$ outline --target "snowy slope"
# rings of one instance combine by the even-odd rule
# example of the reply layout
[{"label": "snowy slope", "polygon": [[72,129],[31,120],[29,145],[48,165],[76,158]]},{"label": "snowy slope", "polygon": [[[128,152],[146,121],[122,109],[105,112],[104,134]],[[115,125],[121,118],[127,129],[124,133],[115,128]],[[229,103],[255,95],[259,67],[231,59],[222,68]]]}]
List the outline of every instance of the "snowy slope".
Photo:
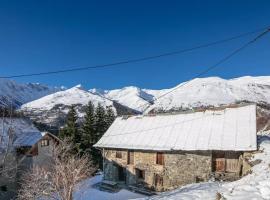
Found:
[{"label": "snowy slope", "polygon": [[[270,76],[266,77],[243,77],[235,79],[226,80],[218,77],[200,78],[194,79],[187,84],[183,83],[175,87],[179,89],[172,88],[174,91],[163,97],[157,100],[148,110],[161,110],[165,111],[172,110],[177,110],[180,108],[188,108],[204,106],[216,106],[233,103],[240,101],[262,102],[270,104]],[[155,98],[159,98],[156,95]]]},{"label": "snowy slope", "polygon": [[75,104],[87,105],[90,100],[95,106],[97,106],[99,102],[104,107],[108,106],[112,106],[113,102],[99,96],[91,93],[83,89],[81,85],[76,86],[66,90],[57,92],[31,102],[25,104],[20,108],[25,109],[32,109],[49,110],[53,108],[58,105],[63,105],[70,106],[74,104],[77,105]]},{"label": "snowy slope", "polygon": [[131,86],[127,87],[125,87],[121,89],[109,90],[92,89],[88,91],[102,95],[106,97],[114,100],[121,104],[133,109],[140,111],[143,111],[147,106],[151,105],[151,103],[153,100],[154,96],[137,87]]},{"label": "snowy slope", "polygon": [[[194,79],[188,83],[182,83],[173,88],[160,90],[142,89],[133,86],[125,87],[121,89],[111,90],[91,89],[90,91],[104,96],[114,100],[124,105],[142,112],[148,107],[148,111],[153,110],[160,110],[164,111],[173,110],[178,110],[182,108],[188,108],[204,106],[216,106],[233,103],[240,101],[264,102],[270,104],[270,76],[254,77],[246,76],[238,78],[226,80],[218,77],[200,78]],[[171,90],[175,90],[162,98],[158,98]]]},{"label": "snowy slope", "polygon": [[65,117],[69,110],[71,105],[75,105],[79,117],[83,117],[85,112],[84,109],[90,100],[96,107],[99,103],[104,107],[112,106],[115,112],[117,111],[114,107],[113,102],[83,89],[81,85],[76,86],[66,90],[57,92],[38,99],[22,105],[20,109],[28,116],[36,121],[56,126],[61,125]]},{"label": "snowy slope", "polygon": [[250,199],[263,200],[270,199],[270,140],[270,136],[260,136],[259,141],[260,151],[254,154],[253,161],[258,160],[260,163],[252,167],[252,173],[244,177],[237,181],[224,183],[213,182],[203,183],[199,183],[191,184],[169,192],[160,193],[159,195],[147,198],[144,198],[144,200],[180,200],[213,200],[217,199],[218,192],[223,198],[221,199],[232,200],[245,200]]},{"label": "snowy slope", "polygon": [[42,97],[47,95],[58,91],[62,88],[50,87],[37,83],[20,84],[12,80],[6,79],[0,79],[0,105],[8,106],[12,105],[16,107],[17,107],[25,103]]}]

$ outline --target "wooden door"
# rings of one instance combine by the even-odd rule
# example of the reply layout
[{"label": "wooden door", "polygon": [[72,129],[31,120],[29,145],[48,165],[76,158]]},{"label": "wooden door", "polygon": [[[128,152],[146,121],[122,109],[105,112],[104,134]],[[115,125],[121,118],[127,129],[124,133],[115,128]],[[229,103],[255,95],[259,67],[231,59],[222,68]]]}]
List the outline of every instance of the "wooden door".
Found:
[{"label": "wooden door", "polygon": [[213,164],[212,162],[213,166],[213,171],[218,172],[225,172],[226,165],[225,160],[225,154],[222,152],[217,152],[213,153]]},{"label": "wooden door", "polygon": [[126,173],[124,168],[120,166],[118,166],[118,177],[119,181],[126,181]]}]

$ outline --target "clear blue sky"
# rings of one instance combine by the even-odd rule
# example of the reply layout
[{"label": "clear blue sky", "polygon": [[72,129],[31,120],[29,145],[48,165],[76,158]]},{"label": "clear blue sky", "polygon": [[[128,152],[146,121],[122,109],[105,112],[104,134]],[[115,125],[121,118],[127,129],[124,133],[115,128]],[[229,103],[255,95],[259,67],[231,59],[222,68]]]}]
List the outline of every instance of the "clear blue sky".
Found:
[{"label": "clear blue sky", "polygon": [[[266,26],[270,24],[270,1],[240,0],[235,1],[223,0],[215,1],[159,1],[155,0],[119,1],[112,1],[48,0],[44,1],[28,0],[2,0],[0,4],[0,76],[64,69],[77,65],[90,65],[104,64],[121,60],[147,56],[189,47],[221,39]],[[251,38],[247,37],[230,43],[184,54],[159,59],[140,63],[118,66],[108,69],[67,73],[59,75],[19,78],[15,79],[20,82],[38,82],[57,86],[64,85],[68,87],[81,83],[87,88],[102,88],[107,89],[118,88],[129,85],[155,89],[172,87],[181,82],[187,80],[195,74],[213,64],[225,55]],[[204,76],[220,76],[224,78],[229,78],[247,75],[270,75],[270,34],[220,67]]]}]

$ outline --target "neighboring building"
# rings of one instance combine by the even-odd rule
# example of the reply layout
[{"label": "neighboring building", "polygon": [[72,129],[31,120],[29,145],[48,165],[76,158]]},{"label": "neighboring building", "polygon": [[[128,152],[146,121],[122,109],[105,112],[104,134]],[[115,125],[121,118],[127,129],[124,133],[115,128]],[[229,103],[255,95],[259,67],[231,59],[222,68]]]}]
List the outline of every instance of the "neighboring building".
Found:
[{"label": "neighboring building", "polygon": [[15,195],[17,191],[18,183],[19,179],[21,175],[24,171],[29,170],[32,166],[36,165],[49,166],[50,162],[49,161],[52,155],[51,149],[55,143],[59,141],[58,138],[49,133],[41,133],[38,129],[34,127],[30,120],[25,119],[21,118],[0,118],[0,132],[1,130],[0,139],[0,199],[9,199]]},{"label": "neighboring building", "polygon": [[138,187],[140,186],[158,191],[169,190],[187,184],[197,182],[206,181],[214,177],[217,179],[228,180],[234,180],[239,178],[246,170],[244,157],[249,152],[257,150],[256,123],[256,105],[243,106],[227,108],[220,108],[182,114],[167,114],[143,116],[118,117],[100,140],[94,146],[102,150],[104,159],[104,180],[117,181]]}]

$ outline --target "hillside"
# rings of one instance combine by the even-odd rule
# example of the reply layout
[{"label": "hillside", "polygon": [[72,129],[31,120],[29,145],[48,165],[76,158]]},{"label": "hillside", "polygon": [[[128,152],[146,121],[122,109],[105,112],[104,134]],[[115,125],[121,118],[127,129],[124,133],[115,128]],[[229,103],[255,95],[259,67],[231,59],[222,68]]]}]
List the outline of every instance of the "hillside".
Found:
[{"label": "hillside", "polygon": [[[173,110],[190,109],[196,107],[204,107],[225,105],[245,101],[267,104],[270,104],[270,76],[254,77],[245,76],[238,78],[226,80],[218,77],[200,78],[194,79],[188,83],[184,82],[170,89],[153,90],[147,89],[141,89],[137,87],[131,86],[113,90],[91,89],[91,92],[105,96],[133,109],[137,109],[139,111],[144,111],[146,107],[148,111],[164,112]],[[171,91],[175,90],[161,98],[158,97]]]},{"label": "hillside", "polygon": [[83,117],[85,113],[85,108],[90,100],[96,107],[99,103],[104,107],[112,107],[115,113],[120,115],[124,113],[134,113],[132,110],[115,102],[85,90],[83,88],[80,84],[76,86],[66,90],[57,92],[27,103],[21,106],[20,110],[21,110],[28,116],[35,121],[52,126],[60,126],[64,124],[65,117],[68,112],[71,105],[75,105],[79,118]]},{"label": "hillside", "polygon": [[50,94],[54,93],[63,89],[64,88],[51,87],[37,83],[20,84],[12,80],[6,79],[0,79],[0,105],[3,106],[8,106],[12,105],[14,107],[18,107],[27,102],[32,101],[47,95]]},{"label": "hillside", "polygon": [[[21,108],[27,115],[36,120],[44,122],[48,124],[52,123],[54,125],[62,123],[71,104],[77,105],[77,109],[80,117],[84,116],[84,107],[90,100],[96,105],[99,103],[105,107],[112,106],[118,115],[147,111],[146,112],[166,112],[188,110],[196,108],[219,106],[242,102],[254,102],[258,104],[258,113],[260,125],[260,129],[268,130],[270,127],[269,115],[270,117],[270,76],[254,77],[247,76],[228,80],[217,77],[201,78],[194,79],[187,84],[185,82],[180,84],[175,87],[168,89],[157,90],[143,89],[137,87],[131,86],[113,90],[91,89],[87,91],[79,85],[72,88],[54,93],[28,103],[24,104]],[[161,98],[158,97],[167,94]]]}]

